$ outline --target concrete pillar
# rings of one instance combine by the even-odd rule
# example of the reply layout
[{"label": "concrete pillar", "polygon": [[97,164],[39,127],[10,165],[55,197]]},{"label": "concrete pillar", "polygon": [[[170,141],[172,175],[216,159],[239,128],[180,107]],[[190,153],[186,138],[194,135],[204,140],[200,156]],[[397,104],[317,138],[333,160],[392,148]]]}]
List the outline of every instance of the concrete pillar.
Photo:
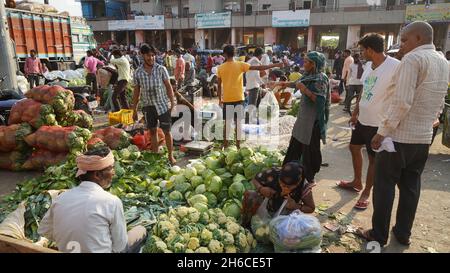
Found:
[{"label": "concrete pillar", "polygon": [[236,44],[236,28],[232,28],[231,31],[231,44],[234,45]]},{"label": "concrete pillar", "polygon": [[171,50],[172,48],[172,35],[171,30],[167,30],[165,31],[166,33],[166,43],[167,41],[166,46],[167,50]]},{"label": "concrete pillar", "polygon": [[180,29],[178,32],[178,37],[179,43],[180,43],[182,47],[184,47],[183,42],[183,37],[182,32]]},{"label": "concrete pillar", "polygon": [[359,25],[350,25],[349,27],[348,25],[347,38],[346,49],[352,48],[354,44],[358,42],[360,38],[361,26]]},{"label": "concrete pillar", "polygon": [[277,29],[275,28],[264,28],[264,44],[274,44],[276,43],[277,35]]},{"label": "concrete pillar", "polygon": [[315,50],[315,33],[314,28],[313,26],[309,26],[308,31],[307,52],[308,51],[312,50],[311,51]]},{"label": "concrete pillar", "polygon": [[213,46],[214,40],[213,42],[214,36],[213,38],[214,34],[214,31],[211,29],[209,29],[208,32],[208,48],[211,49],[213,48]]},{"label": "concrete pillar", "polygon": [[126,41],[128,47],[130,44],[130,36],[129,31],[126,31]]},{"label": "concrete pillar", "polygon": [[111,31],[111,39],[112,41],[116,41],[116,33],[113,31]]},{"label": "concrete pillar", "polygon": [[447,28],[446,37],[446,41],[444,45],[444,55],[445,53],[445,52],[450,51],[450,23]]},{"label": "concrete pillar", "polygon": [[145,35],[143,30],[136,30],[135,33],[136,46],[138,46],[143,43],[145,42]]}]

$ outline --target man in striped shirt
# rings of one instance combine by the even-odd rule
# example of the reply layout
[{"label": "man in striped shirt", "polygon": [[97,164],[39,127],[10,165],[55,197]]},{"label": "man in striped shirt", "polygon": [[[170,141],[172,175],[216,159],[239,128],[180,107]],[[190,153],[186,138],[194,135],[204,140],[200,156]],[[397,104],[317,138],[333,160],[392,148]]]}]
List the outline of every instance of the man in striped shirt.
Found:
[{"label": "man in striped shirt", "polygon": [[433,43],[433,28],[426,22],[419,21],[410,24],[401,31],[401,51],[405,54],[395,73],[387,91],[389,94],[385,103],[384,116],[377,133],[372,140],[371,147],[377,151],[386,137],[391,137],[395,147],[395,152],[382,151],[376,156],[375,175],[373,194],[373,202],[374,210],[372,220],[372,229],[360,232],[362,236],[371,241],[377,241],[382,245],[387,244],[392,209],[395,195],[395,186],[397,185],[400,193],[395,226],[393,228],[393,233],[399,243],[409,246],[412,228],[419,200],[421,184],[421,176],[427,160],[433,132],[433,125],[443,106],[448,84],[449,70],[447,60],[435,50]]}]

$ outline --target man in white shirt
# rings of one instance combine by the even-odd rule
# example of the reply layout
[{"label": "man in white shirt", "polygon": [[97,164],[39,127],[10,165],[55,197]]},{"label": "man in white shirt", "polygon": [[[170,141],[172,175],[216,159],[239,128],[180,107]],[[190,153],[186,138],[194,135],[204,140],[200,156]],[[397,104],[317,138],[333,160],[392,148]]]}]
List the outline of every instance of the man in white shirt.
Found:
[{"label": "man in white shirt", "polygon": [[[273,52],[270,50],[268,50],[267,53],[262,55],[261,62],[262,65],[270,65],[273,63],[272,60],[273,56]],[[262,80],[266,83],[268,83],[269,79],[269,76],[270,70],[266,70],[263,75],[261,75]]]},{"label": "man in white shirt", "polygon": [[345,112],[349,112],[351,115],[350,111],[351,101],[354,96],[360,94],[363,88],[363,85],[361,80],[364,70],[364,66],[361,61],[359,57],[359,54],[355,54],[353,58],[355,62],[351,64],[349,68],[348,79],[346,93],[345,104],[345,108],[342,110]]},{"label": "man in white shirt", "polygon": [[346,93],[344,101],[347,101],[349,96],[349,92],[348,87],[349,83],[350,71],[350,67],[353,63],[354,65],[354,60],[352,56],[351,55],[351,51],[348,49],[347,48],[344,52],[343,57],[344,55],[344,61],[342,73],[343,86],[345,90]]},{"label": "man in white shirt", "polygon": [[190,62],[193,67],[195,68],[196,66],[196,62],[195,58],[192,54],[191,55],[189,51],[186,51],[186,52],[183,57],[183,58],[187,64],[187,62]]},{"label": "man in white shirt", "polygon": [[[248,104],[255,107],[252,109],[246,109],[248,110],[252,110],[256,111],[257,108],[261,99],[261,87],[264,86],[264,82],[261,77],[261,73],[266,73],[263,71],[256,71],[249,70],[251,71],[246,72],[246,90],[248,94]],[[250,59],[247,63],[253,66],[262,66],[261,60],[264,52],[262,48],[257,48],[254,53],[254,57]],[[246,112],[246,123],[249,123],[250,112]],[[252,115],[254,116],[254,112]]]},{"label": "man in white shirt", "polygon": [[127,229],[121,200],[117,197],[104,190],[111,186],[114,173],[114,156],[109,148],[105,147],[88,151],[76,159],[78,169],[77,176],[81,182],[79,186],[63,193],[54,201],[41,222],[38,231],[40,235],[56,243],[60,252],[98,253],[138,252],[146,239],[146,231],[144,227],[138,226],[127,233]]},{"label": "man in white shirt", "polygon": [[366,183],[365,188],[355,206],[356,209],[366,209],[369,204],[369,199],[373,183],[375,171],[375,153],[371,147],[371,140],[376,134],[377,130],[382,118],[384,101],[387,97],[387,89],[395,70],[400,62],[384,53],[384,40],[381,35],[373,33],[365,36],[358,42],[365,59],[372,62],[372,66],[367,68],[362,76],[363,90],[358,99],[358,103],[349,122],[351,126],[355,128],[352,132],[349,148],[351,152],[354,172],[354,180],[350,182],[346,181],[340,181],[337,186],[354,191],[359,192],[363,189],[362,180],[362,171],[363,159],[361,151],[365,145],[369,160],[369,165],[367,170]]},{"label": "man in white shirt", "polygon": [[372,229],[360,232],[361,236],[370,241],[377,241],[383,246],[388,242],[391,214],[395,196],[395,187],[399,188],[399,199],[395,225],[392,230],[395,237],[400,244],[410,245],[410,238],[415,216],[419,201],[421,185],[421,176],[427,160],[433,132],[433,125],[443,106],[448,86],[449,70],[447,60],[435,50],[433,43],[433,28],[427,22],[417,21],[406,26],[401,32],[401,51],[405,54],[393,77],[387,91],[389,98],[383,111],[383,116],[378,130],[372,141],[372,149],[379,149],[386,137],[391,137],[395,148],[395,152],[382,151],[377,154],[375,179],[374,183]]}]

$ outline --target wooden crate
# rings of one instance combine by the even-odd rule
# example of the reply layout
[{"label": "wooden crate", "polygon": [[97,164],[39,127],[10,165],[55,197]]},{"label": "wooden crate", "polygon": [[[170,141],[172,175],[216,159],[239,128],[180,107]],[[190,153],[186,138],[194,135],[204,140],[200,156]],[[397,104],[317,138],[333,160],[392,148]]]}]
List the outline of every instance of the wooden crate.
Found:
[{"label": "wooden crate", "polygon": [[11,237],[4,236],[0,235],[0,253],[59,253],[59,252],[51,249],[42,247],[31,243],[11,238]]}]

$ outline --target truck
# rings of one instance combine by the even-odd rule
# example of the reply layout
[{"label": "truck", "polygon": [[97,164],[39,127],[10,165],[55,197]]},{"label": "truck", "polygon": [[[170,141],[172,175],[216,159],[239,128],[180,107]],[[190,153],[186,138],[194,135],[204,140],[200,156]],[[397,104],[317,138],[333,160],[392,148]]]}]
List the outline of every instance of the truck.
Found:
[{"label": "truck", "polygon": [[61,70],[74,69],[79,67],[80,63],[84,58],[88,49],[96,48],[97,46],[92,29],[82,17],[74,17],[45,13],[39,13],[9,8],[6,8],[7,19],[9,27],[10,36],[14,45],[15,53],[20,69],[23,70],[24,64],[30,50],[34,49],[37,51],[37,55],[49,70]]}]

